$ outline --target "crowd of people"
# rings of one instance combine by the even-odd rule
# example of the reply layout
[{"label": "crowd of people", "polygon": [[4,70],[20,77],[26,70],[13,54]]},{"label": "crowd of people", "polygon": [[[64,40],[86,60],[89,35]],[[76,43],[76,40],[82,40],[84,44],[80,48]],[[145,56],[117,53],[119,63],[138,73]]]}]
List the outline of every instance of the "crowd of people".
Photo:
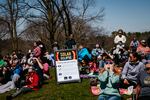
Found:
[{"label": "crowd of people", "polygon": [[[86,75],[89,77],[96,77],[98,81],[99,86],[101,90],[99,94],[98,100],[121,100],[121,95],[119,89],[122,88],[127,89],[132,85],[136,92],[136,99],[143,100],[147,100],[150,96],[150,48],[147,44],[145,40],[138,41],[135,37],[133,39],[127,49],[126,44],[126,38],[122,30],[119,30],[117,35],[114,40],[115,46],[109,51],[104,50],[98,43],[95,46],[91,51],[88,48],[81,44],[77,47],[76,43],[71,34],[70,37],[65,44],[67,49],[75,49],[77,50],[79,66],[80,73],[81,78],[85,78],[81,76],[82,75]],[[45,44],[40,41],[35,41],[34,44],[33,49],[29,50],[27,54],[23,54],[21,50],[17,51],[19,52],[14,51],[10,54],[4,56],[0,55],[0,93],[4,93],[13,89],[17,89],[15,93],[7,96],[7,100],[10,100],[22,93],[33,91],[35,91],[42,87],[44,80],[47,80],[51,78],[49,71],[51,67],[55,67],[54,51],[60,49],[57,42],[53,43],[53,52],[50,53],[46,51]]]},{"label": "crowd of people", "polygon": [[86,48],[81,45],[78,52],[78,55],[81,68],[81,74],[85,74],[89,76],[94,77],[91,75],[96,75],[99,82],[96,84],[99,84],[101,91],[99,92],[99,96],[98,100],[121,100],[121,89],[129,89],[129,87],[132,91],[133,89],[132,94],[137,94],[132,97],[135,100],[139,99],[140,100],[149,100],[150,94],[150,83],[149,79],[150,73],[149,75],[150,69],[150,49],[146,42],[146,40],[141,40],[140,42],[135,38],[134,37],[127,49],[125,42],[126,44],[126,38],[122,30],[119,30],[117,35],[114,40],[115,47],[114,47],[108,52],[103,49],[98,43],[95,47],[90,53],[87,48]]},{"label": "crowd of people", "polygon": [[51,62],[52,58],[53,59],[51,56],[47,56],[47,54],[45,46],[41,41],[36,41],[35,43],[34,41],[33,49],[28,51],[28,52],[25,56],[20,49],[18,52],[14,51],[10,54],[4,56],[0,55],[0,93],[4,93],[13,89],[17,90],[16,91],[14,94],[7,96],[7,99],[10,100],[22,93],[33,91],[35,91],[42,87],[44,80],[47,80],[51,78],[49,71],[50,70],[50,66],[53,66]]}]

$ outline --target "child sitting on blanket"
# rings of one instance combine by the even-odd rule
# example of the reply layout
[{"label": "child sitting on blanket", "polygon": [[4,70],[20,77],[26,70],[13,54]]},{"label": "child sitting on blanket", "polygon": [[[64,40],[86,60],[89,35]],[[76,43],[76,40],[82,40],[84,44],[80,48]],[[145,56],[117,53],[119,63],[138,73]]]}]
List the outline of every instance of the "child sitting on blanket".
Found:
[{"label": "child sitting on blanket", "polygon": [[80,74],[89,74],[89,68],[88,63],[84,60],[83,60],[79,63],[80,69]]},{"label": "child sitting on blanket", "polygon": [[121,100],[121,97],[119,93],[119,86],[118,86],[120,79],[119,77],[121,72],[121,68],[116,66],[113,64],[107,64],[104,66],[104,70],[102,71],[101,69],[100,74],[98,77],[98,78],[100,82],[101,93],[100,94],[98,98],[98,100]]},{"label": "child sitting on blanket", "polygon": [[92,60],[93,61],[90,61],[88,65],[89,65],[89,69],[90,71],[89,75],[98,74],[99,70],[98,62],[97,61],[97,57],[94,57],[93,55]]}]

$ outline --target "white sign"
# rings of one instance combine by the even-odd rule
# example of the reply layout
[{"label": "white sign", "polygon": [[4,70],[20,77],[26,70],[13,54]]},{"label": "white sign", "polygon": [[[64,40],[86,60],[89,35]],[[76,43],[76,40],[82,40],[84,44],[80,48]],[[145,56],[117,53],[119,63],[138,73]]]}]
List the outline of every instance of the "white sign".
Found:
[{"label": "white sign", "polygon": [[80,82],[80,78],[79,74],[78,63],[77,57],[76,50],[62,50],[60,51],[56,51],[55,54],[56,66],[56,70],[57,82],[60,83],[74,82],[76,81]]}]

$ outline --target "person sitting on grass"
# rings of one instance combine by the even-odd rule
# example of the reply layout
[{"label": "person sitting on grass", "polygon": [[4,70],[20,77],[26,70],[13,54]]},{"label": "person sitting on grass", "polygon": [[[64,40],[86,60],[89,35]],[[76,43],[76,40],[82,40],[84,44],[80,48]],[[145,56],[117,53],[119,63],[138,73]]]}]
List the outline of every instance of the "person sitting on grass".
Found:
[{"label": "person sitting on grass", "polygon": [[91,53],[93,57],[94,56],[97,57],[102,55],[104,53],[104,49],[98,44],[96,44],[94,49],[93,49]]},{"label": "person sitting on grass", "polygon": [[138,53],[135,52],[131,53],[130,53],[129,57],[129,61],[127,62],[126,63],[124,67],[121,75],[121,80],[122,78],[121,83],[123,83],[121,88],[125,88],[125,89],[129,87],[130,86],[134,86],[134,89],[137,85],[138,77],[137,77],[141,70],[142,71],[144,68],[144,64],[143,63],[139,61],[139,57]]},{"label": "person sitting on grass", "polygon": [[49,68],[50,68],[48,63],[48,59],[45,57],[41,57],[41,61],[43,66],[43,73],[44,79],[50,79],[50,77]]},{"label": "person sitting on grass", "polygon": [[43,70],[43,66],[41,62],[40,58],[37,58],[35,57],[31,59],[28,63],[30,63],[30,65],[32,65],[35,69],[35,70],[39,76],[39,81],[40,79],[39,83],[40,87],[41,87],[44,81]]},{"label": "person sitting on grass", "polygon": [[14,98],[22,93],[30,92],[36,90],[40,89],[39,88],[39,77],[37,73],[36,72],[34,67],[29,67],[28,71],[28,75],[26,77],[26,85],[21,88],[13,94],[6,97],[6,100],[10,100]]},{"label": "person sitting on grass", "polygon": [[119,84],[120,78],[119,78],[121,71],[121,67],[118,67],[113,64],[109,65],[108,67],[108,65],[104,67],[103,72],[101,69],[100,74],[98,77],[98,78],[100,82],[100,84],[101,92],[98,98],[98,100],[121,100],[121,96],[120,96],[119,92],[118,88],[119,90]]},{"label": "person sitting on grass", "polygon": [[36,58],[41,57],[41,48],[39,46],[40,44],[37,40],[35,43],[34,41],[34,46],[33,53],[34,57],[38,57]]},{"label": "person sitting on grass", "polygon": [[145,69],[140,72],[139,75],[138,80],[139,78],[140,90],[140,94],[138,100],[149,100],[150,98],[150,62],[147,62],[145,65]]},{"label": "person sitting on grass", "polygon": [[85,47],[82,46],[84,45],[79,45],[78,56],[78,61],[81,62],[84,58],[85,61],[89,63],[90,62],[92,57],[87,48]]},{"label": "person sitting on grass", "polygon": [[141,40],[140,44],[137,48],[137,51],[135,51],[143,55],[144,56],[150,53],[150,49],[147,45],[147,44],[145,40]]},{"label": "person sitting on grass", "polygon": [[136,52],[137,48],[139,45],[139,41],[134,37],[132,41],[130,43],[130,49],[132,52]]},{"label": "person sitting on grass", "polygon": [[89,67],[87,62],[83,59],[80,63],[79,61],[80,74],[83,75],[89,74],[90,70],[89,72]]},{"label": "person sitting on grass", "polygon": [[91,62],[89,62],[88,66],[89,64],[89,69],[90,71],[89,75],[92,75],[98,73],[99,69],[97,62],[97,58],[95,57],[94,56]]},{"label": "person sitting on grass", "polygon": [[137,48],[137,51],[140,55],[141,53],[141,59],[144,64],[145,60],[150,60],[150,49],[147,45],[146,41],[145,40],[141,40],[140,44]]}]

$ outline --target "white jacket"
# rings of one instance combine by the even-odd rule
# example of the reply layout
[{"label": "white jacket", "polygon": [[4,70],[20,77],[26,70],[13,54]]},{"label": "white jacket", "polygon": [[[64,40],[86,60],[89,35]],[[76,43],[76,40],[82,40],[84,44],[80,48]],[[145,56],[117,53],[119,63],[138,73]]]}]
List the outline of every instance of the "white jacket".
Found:
[{"label": "white jacket", "polygon": [[120,38],[119,35],[117,35],[114,40],[115,45],[116,44],[119,43],[120,40],[123,44],[124,43],[126,42],[126,38],[123,34]]}]

